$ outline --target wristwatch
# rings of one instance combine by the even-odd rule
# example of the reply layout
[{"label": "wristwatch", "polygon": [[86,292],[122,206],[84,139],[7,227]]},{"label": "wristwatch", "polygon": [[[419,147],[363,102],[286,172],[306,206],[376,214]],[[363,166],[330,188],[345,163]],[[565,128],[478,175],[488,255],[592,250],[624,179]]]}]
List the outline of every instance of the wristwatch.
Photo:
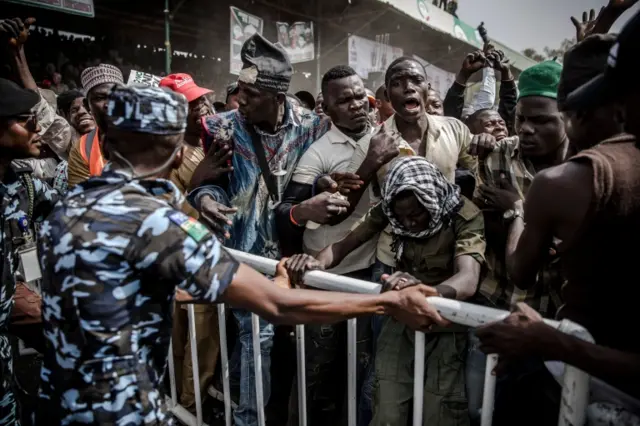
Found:
[{"label": "wristwatch", "polygon": [[522,218],[524,213],[520,210],[514,209],[510,209],[506,211],[505,211],[502,218],[508,221],[512,221],[519,217]]}]

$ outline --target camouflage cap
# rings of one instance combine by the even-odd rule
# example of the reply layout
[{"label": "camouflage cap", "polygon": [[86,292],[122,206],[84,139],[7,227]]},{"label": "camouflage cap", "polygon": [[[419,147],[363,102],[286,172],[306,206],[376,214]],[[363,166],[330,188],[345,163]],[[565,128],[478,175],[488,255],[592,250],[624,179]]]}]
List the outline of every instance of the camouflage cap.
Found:
[{"label": "camouflage cap", "polygon": [[135,86],[128,86],[116,85],[109,94],[107,106],[107,115],[110,126],[127,131],[160,135],[170,135],[184,133],[187,124],[188,104],[185,96],[163,87]]}]

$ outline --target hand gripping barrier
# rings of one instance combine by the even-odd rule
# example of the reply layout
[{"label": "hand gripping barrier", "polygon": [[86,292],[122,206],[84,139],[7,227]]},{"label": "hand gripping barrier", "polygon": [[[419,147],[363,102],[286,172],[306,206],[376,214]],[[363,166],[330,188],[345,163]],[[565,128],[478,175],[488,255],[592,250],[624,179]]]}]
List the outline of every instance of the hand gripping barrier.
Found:
[{"label": "hand gripping barrier", "polygon": [[[563,378],[563,386],[558,426],[577,426],[585,424],[589,390],[589,375],[575,367],[567,366]],[[509,312],[438,297],[429,297],[429,303],[436,307],[443,317],[453,322],[471,327],[476,327],[507,318]],[[203,426],[197,358],[193,305],[188,305],[189,333],[191,345],[196,406],[196,417],[178,404],[173,362],[173,353],[171,349],[169,355],[169,369],[171,388],[171,398],[169,403],[172,413],[183,423],[189,426]],[[381,285],[336,275],[322,271],[311,271],[304,276],[305,285],[322,290],[369,294],[379,294]],[[425,349],[425,334],[416,331],[415,344],[413,426],[422,426]],[[348,321],[348,426],[356,426],[356,318]],[[221,357],[226,426],[232,425],[225,309],[224,305],[218,304]],[[296,329],[296,343],[298,384],[299,426],[306,426],[306,391],[304,337],[304,326],[298,325]],[[487,357],[481,422],[481,426],[491,426],[493,412],[496,377],[491,374],[498,361],[498,355],[492,354]],[[256,392],[259,426],[265,426],[258,317],[252,314],[253,333],[252,338],[255,368]],[[228,250],[237,260],[266,275],[274,275],[277,261],[234,250]],[[565,333],[593,342],[592,338],[584,328],[567,320],[561,322],[545,320],[547,324]]]}]

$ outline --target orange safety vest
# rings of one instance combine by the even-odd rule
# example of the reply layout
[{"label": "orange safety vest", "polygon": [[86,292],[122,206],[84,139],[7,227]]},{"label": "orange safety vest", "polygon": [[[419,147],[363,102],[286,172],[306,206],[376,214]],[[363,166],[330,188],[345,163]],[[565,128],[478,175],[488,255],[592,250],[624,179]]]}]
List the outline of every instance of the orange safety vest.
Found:
[{"label": "orange safety vest", "polygon": [[89,171],[91,176],[97,176],[101,175],[104,165],[104,158],[102,154],[99,142],[99,136],[97,127],[89,133],[81,137],[79,148],[82,157],[89,166]]}]

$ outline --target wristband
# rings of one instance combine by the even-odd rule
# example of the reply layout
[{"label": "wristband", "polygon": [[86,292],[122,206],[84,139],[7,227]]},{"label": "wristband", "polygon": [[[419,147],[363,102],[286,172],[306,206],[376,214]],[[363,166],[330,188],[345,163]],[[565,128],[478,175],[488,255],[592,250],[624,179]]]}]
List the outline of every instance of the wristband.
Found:
[{"label": "wristband", "polygon": [[298,227],[302,227],[304,225],[301,225],[294,219],[293,212],[296,207],[298,207],[298,205],[294,205],[296,206],[292,206],[290,210],[290,220],[294,225]]}]

